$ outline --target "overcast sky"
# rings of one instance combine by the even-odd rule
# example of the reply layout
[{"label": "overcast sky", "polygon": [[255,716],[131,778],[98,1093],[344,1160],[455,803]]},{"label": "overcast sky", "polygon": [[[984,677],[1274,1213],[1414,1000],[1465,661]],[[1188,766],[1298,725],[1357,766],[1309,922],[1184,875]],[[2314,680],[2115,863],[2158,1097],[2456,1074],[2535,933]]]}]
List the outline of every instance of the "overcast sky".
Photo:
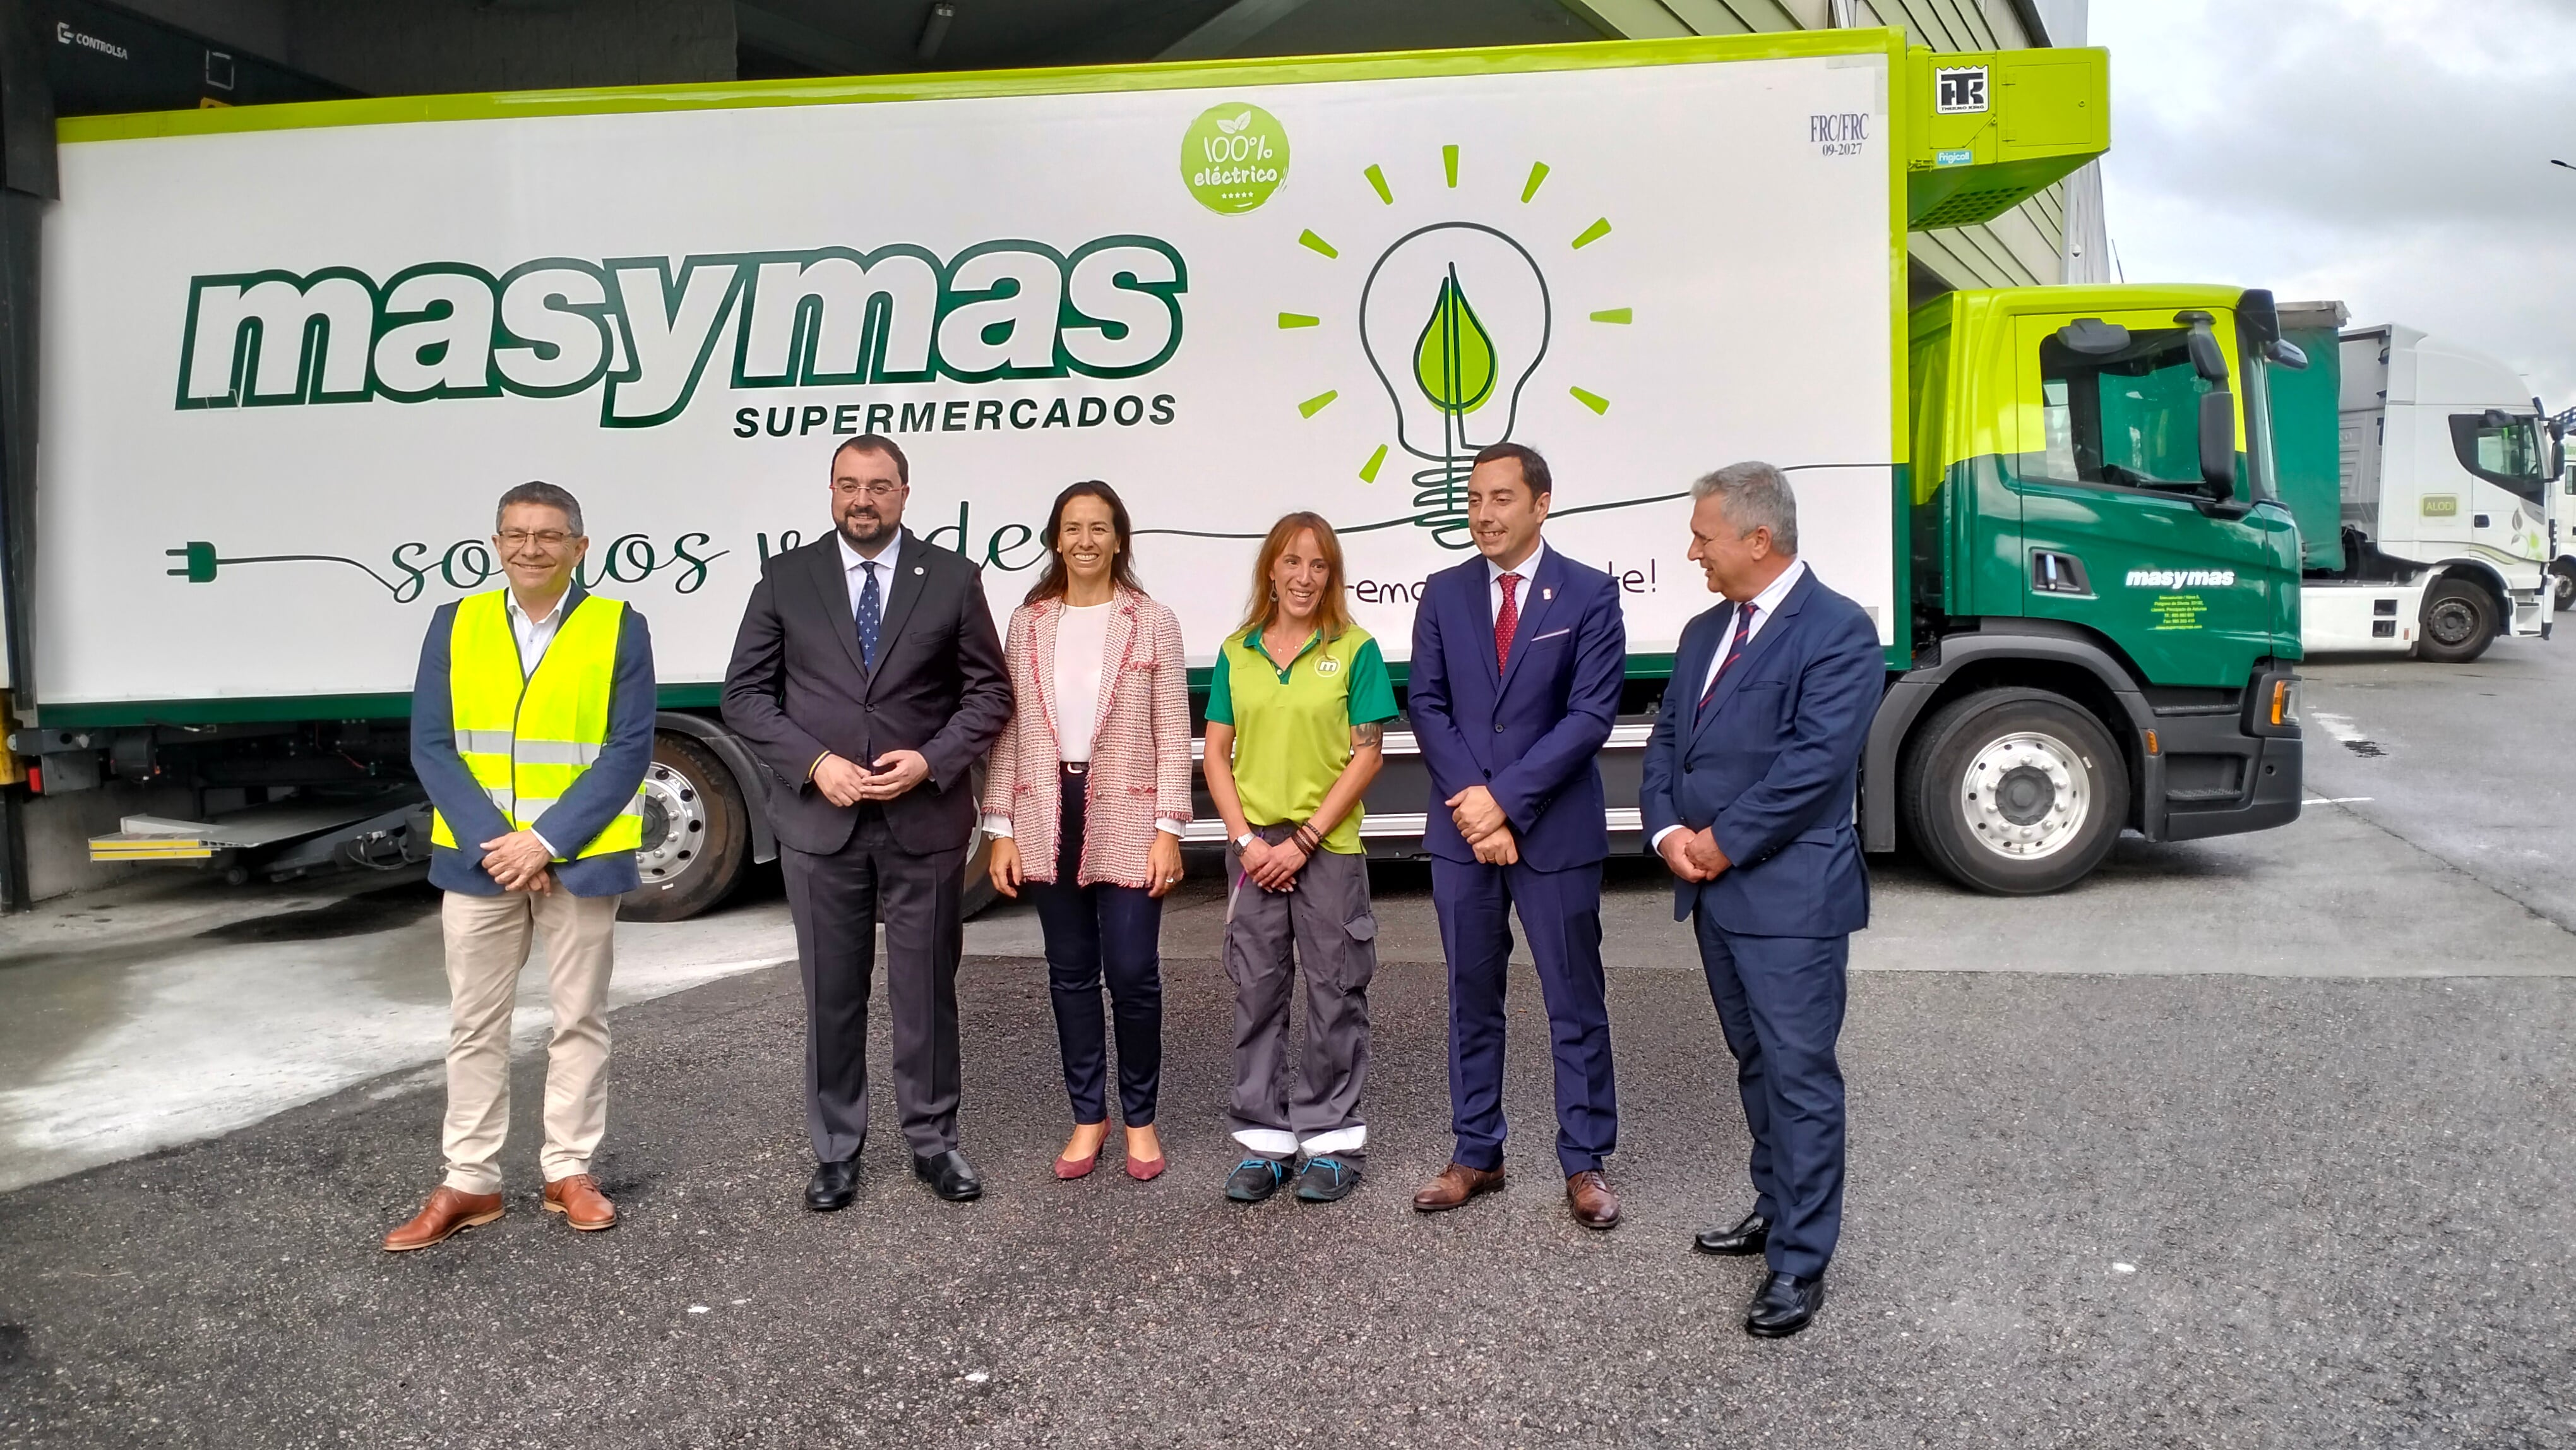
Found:
[{"label": "overcast sky", "polygon": [[2576,0],[2091,0],[2089,42],[2112,53],[2114,147],[2104,166],[2108,230],[2127,280],[2269,285],[2283,301],[2327,297],[2347,302],[2355,323],[2402,321],[2497,356],[2522,373],[2552,413],[2576,404],[2576,171],[2549,166],[2552,156],[2576,162]]}]

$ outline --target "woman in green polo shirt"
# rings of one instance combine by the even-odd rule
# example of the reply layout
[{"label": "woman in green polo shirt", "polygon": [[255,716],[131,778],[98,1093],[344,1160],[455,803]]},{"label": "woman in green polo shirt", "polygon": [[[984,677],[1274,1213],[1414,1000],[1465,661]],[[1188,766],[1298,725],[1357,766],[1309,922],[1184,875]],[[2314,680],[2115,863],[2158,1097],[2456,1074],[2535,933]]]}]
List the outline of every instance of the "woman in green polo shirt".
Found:
[{"label": "woman in green polo shirt", "polygon": [[[1296,512],[1274,524],[1260,550],[1248,618],[1226,639],[1213,672],[1203,766],[1210,796],[1229,833],[1230,894],[1223,955],[1237,994],[1231,1126],[1248,1154],[1226,1183],[1227,1197],[1246,1203],[1267,1199],[1294,1176],[1301,1201],[1336,1202],[1358,1185],[1367,1140],[1360,1104],[1368,1057],[1367,989],[1376,965],[1365,859],[1360,842],[1361,796],[1380,768],[1382,724],[1397,714],[1391,680],[1375,640],[1350,620],[1341,550],[1331,525],[1314,513]],[[1306,969],[1306,1048],[1292,1089],[1284,1072],[1292,983],[1297,962]]]}]

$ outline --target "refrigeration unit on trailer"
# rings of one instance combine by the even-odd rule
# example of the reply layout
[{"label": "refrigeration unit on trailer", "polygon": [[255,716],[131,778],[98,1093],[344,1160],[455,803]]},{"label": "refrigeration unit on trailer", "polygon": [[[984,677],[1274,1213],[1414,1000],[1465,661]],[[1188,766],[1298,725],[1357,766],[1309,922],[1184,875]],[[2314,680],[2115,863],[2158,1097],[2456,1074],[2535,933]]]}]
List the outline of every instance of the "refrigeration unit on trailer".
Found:
[{"label": "refrigeration unit on trailer", "polygon": [[[2401,324],[2344,329],[2330,357],[2339,372],[2336,511],[2301,511],[2308,571],[2302,594],[2302,634],[2308,651],[2412,652],[2419,659],[2452,663],[2475,660],[2499,637],[2546,638],[2551,630],[2551,543],[2561,494],[2554,484],[2555,445],[2528,388],[2510,368],[2490,357]],[[2283,419],[2284,436],[2302,432],[2302,422]]]},{"label": "refrigeration unit on trailer", "polygon": [[[1257,541],[1281,511],[1311,507],[1343,527],[1355,611],[1401,672],[1424,576],[1469,556],[1463,482],[1477,448],[1509,438],[1555,461],[1550,542],[1620,580],[1631,652],[1623,717],[1604,755],[1614,832],[1637,845],[1636,763],[1683,624],[1711,602],[1685,555],[1691,478],[1748,456],[1791,470],[1809,564],[1877,620],[1890,683],[1864,768],[1863,831],[1876,850],[1908,828],[1957,879],[1990,890],[2046,890],[2082,876],[2125,827],[2168,839],[2277,825],[2299,802],[2287,529],[2245,406],[2278,348],[2266,294],[2227,289],[2048,289],[1953,295],[1907,317],[1907,233],[1990,220],[2108,147],[2107,59],[2096,49],[1933,56],[1894,31],[1847,31],[1374,57],[340,103],[64,122],[64,198],[46,223],[41,701],[23,741],[55,768],[194,787],[204,819],[133,821],[98,853],[167,853],[251,873],[418,854],[403,723],[420,630],[436,603],[497,585],[485,512],[503,487],[542,476],[582,498],[595,539],[583,577],[651,618],[665,713],[647,798],[644,915],[701,911],[774,850],[759,803],[775,788],[712,709],[736,623],[762,559],[825,528],[826,456],[843,437],[888,433],[912,454],[911,528],[981,564],[997,616],[1029,588],[1052,495],[1073,479],[1108,478],[1131,506],[1144,582],[1179,613],[1197,679],[1242,611]],[[1372,851],[1417,852],[1428,783],[1402,729],[1367,804]]]}]

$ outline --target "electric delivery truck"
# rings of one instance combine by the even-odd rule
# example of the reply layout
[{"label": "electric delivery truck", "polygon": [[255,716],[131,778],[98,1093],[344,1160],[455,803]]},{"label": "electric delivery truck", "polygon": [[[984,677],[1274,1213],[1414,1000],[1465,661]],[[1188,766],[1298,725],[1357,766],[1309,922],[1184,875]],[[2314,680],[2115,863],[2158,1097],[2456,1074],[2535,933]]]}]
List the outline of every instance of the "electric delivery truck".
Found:
[{"label": "electric delivery truck", "polygon": [[[1244,614],[1257,541],[1284,510],[1317,509],[1343,530],[1355,612],[1401,675],[1424,577],[1467,556],[1463,481],[1477,449],[1509,438],[1545,451],[1556,473],[1549,542],[1621,582],[1630,650],[1623,719],[1605,751],[1612,831],[1638,847],[1637,762],[1684,623],[1713,602],[1686,556],[1690,480],[1731,460],[1768,459],[1796,482],[1806,561],[1875,619],[1887,665],[1858,811],[1871,851],[1914,845],[1966,887],[2029,894],[2080,880],[2126,831],[2172,841],[2278,826],[2301,808],[2299,538],[2270,473],[2266,376],[2295,362],[2267,292],[2220,285],[1948,292],[1909,309],[1908,233],[1990,220],[2108,148],[2107,56],[2095,49],[1932,55],[1888,29],[1478,51],[337,102],[63,121],[60,201],[44,222],[41,555],[11,739],[51,794],[116,780],[178,788],[91,845],[97,859],[183,861],[253,877],[417,859],[427,834],[406,759],[408,692],[432,607],[502,583],[488,538],[494,498],[529,478],[571,488],[592,533],[584,580],[650,619],[665,710],[646,795],[644,918],[703,911],[776,848],[760,807],[771,780],[715,710],[730,642],[761,560],[825,529],[829,454],[848,436],[891,435],[912,458],[908,527],[980,564],[997,618],[1029,589],[1050,499],[1071,480],[1107,478],[1130,504],[1144,584],[1179,612],[1197,680]],[[1366,814],[1372,852],[1418,852],[1428,784],[1401,728]]]}]

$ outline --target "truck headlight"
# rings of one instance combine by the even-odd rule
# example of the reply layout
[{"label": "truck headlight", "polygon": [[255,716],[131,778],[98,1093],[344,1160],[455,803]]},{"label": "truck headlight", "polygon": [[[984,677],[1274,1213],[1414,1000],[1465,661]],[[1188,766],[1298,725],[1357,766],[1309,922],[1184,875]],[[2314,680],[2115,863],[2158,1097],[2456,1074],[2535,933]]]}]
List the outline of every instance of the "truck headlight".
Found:
[{"label": "truck headlight", "polygon": [[2240,718],[2240,727],[2248,736],[2298,736],[2301,732],[2299,714],[2299,678],[2291,668],[2276,664],[2257,673],[2249,683]]},{"label": "truck headlight", "polygon": [[2295,728],[2298,723],[2298,685],[2296,676],[2275,676],[2271,682],[2268,704],[2269,724],[2276,728]]}]

